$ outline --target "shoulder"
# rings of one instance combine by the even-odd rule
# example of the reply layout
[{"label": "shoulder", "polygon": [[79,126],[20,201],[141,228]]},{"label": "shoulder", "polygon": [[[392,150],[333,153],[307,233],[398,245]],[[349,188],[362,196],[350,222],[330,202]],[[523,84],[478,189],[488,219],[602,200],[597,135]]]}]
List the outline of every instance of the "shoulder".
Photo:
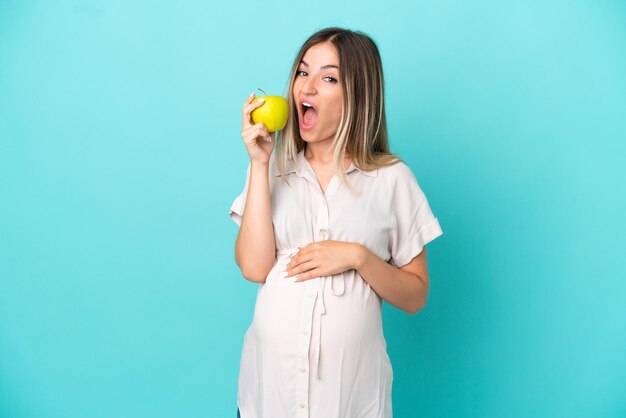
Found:
[{"label": "shoulder", "polygon": [[411,168],[402,160],[398,160],[398,161],[390,165],[379,168],[379,175],[383,178],[390,184],[394,184],[400,182],[417,182],[416,178]]},{"label": "shoulder", "polygon": [[413,202],[423,201],[426,197],[413,171],[409,165],[400,160],[394,164],[385,167],[381,170],[382,176],[385,180],[386,189],[390,199],[396,203],[407,200]]}]

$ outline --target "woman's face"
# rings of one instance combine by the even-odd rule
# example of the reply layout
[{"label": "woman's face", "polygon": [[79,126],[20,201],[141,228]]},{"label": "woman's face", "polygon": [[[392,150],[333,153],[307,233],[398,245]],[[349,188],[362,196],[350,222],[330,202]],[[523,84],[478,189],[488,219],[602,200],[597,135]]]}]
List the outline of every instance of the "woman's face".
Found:
[{"label": "woman's face", "polygon": [[[298,120],[301,137],[307,142],[332,141],[340,122],[342,110],[342,89],[339,77],[339,57],[335,46],[329,42],[323,42],[310,47],[305,54],[297,70],[293,86],[293,94],[298,112]],[[311,104],[313,109],[308,109],[303,103]]]}]

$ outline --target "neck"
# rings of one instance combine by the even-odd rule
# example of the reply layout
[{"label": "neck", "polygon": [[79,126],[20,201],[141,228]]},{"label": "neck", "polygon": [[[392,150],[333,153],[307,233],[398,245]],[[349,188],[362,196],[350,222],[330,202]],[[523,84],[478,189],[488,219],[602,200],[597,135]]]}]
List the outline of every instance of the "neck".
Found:
[{"label": "neck", "polygon": [[327,164],[332,163],[333,155],[333,149],[331,143],[321,142],[323,143],[307,143],[305,147],[304,156],[310,161],[319,163],[323,164]]},{"label": "neck", "polygon": [[[330,143],[323,143],[306,143],[304,151],[304,156],[310,163],[320,165],[327,166],[332,165],[333,161],[333,154],[334,150]],[[344,160],[344,165],[346,169],[350,167],[351,162],[351,158],[346,154]]]}]

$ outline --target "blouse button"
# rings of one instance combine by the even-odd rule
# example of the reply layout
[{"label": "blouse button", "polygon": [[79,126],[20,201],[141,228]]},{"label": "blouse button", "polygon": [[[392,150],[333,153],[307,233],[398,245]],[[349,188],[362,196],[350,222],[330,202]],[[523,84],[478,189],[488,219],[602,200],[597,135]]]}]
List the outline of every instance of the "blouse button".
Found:
[{"label": "blouse button", "polygon": [[301,408],[305,408],[305,404],[304,403],[300,403],[299,406]]}]

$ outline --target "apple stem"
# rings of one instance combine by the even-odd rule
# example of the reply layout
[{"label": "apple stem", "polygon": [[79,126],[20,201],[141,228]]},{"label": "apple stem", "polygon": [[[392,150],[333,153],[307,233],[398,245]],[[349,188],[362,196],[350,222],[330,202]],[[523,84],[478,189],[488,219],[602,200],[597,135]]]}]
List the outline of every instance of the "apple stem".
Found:
[{"label": "apple stem", "polygon": [[264,95],[267,96],[267,93],[263,90],[260,88],[257,89],[260,90],[262,92],[263,92]]}]

